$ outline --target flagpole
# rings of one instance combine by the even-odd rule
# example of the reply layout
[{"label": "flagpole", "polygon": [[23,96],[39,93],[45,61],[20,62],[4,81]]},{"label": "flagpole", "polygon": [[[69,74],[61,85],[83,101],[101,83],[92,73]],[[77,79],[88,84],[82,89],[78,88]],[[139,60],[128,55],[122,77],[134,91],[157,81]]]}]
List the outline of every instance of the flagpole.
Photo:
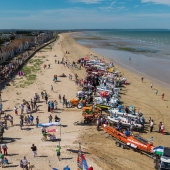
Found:
[{"label": "flagpole", "polygon": [[79,141],[79,149],[81,149],[81,143]]},{"label": "flagpole", "polygon": [[61,123],[60,126],[60,136],[59,143],[59,147],[60,147],[61,135]]},{"label": "flagpole", "polygon": [[79,149],[77,163],[77,170],[83,170],[82,156],[81,145],[80,141],[79,143]]}]

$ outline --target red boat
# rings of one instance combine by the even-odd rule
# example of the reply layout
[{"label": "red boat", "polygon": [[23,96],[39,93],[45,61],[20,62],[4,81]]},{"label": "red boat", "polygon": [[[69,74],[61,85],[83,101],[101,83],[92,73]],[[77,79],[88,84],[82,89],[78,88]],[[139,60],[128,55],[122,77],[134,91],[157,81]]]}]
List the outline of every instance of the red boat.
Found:
[{"label": "red boat", "polygon": [[140,151],[150,154],[154,153],[153,152],[153,148],[155,148],[151,142],[150,142],[138,135],[135,135],[127,136],[123,133],[118,130],[114,127],[109,126],[104,124],[103,126],[103,130],[113,137],[115,140],[116,138],[116,145],[122,147],[122,148],[129,147],[134,149],[138,151]]}]

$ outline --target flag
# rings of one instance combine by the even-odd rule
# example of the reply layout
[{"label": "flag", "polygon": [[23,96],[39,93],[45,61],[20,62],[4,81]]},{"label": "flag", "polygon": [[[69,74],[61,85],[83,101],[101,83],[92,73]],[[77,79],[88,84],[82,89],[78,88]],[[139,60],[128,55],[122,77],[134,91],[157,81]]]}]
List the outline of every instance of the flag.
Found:
[{"label": "flag", "polygon": [[81,146],[79,146],[79,149],[77,161],[77,170],[88,170],[88,165],[84,155],[82,153]]},{"label": "flag", "polygon": [[84,170],[88,170],[88,165],[84,155],[82,155],[82,159]]},{"label": "flag", "polygon": [[81,147],[82,146],[79,146],[79,149],[77,161],[77,170],[83,170],[82,154]]},{"label": "flag", "polygon": [[164,147],[162,146],[158,146],[157,148],[156,146],[153,150],[153,152],[157,155],[163,155],[164,149]]}]

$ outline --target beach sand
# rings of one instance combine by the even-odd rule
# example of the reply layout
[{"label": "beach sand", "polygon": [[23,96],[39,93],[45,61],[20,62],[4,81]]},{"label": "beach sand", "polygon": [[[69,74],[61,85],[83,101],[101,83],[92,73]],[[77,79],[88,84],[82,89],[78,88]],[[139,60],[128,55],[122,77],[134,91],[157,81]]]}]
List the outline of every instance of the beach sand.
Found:
[{"label": "beach sand", "polygon": [[[52,80],[54,75],[60,75],[63,73],[67,75],[77,73],[80,79],[86,76],[84,68],[80,70],[67,68],[61,64],[55,64],[54,60],[61,60],[64,56],[71,63],[88,54],[90,58],[92,55],[103,57],[93,52],[88,48],[78,44],[68,33],[60,35],[60,40],[52,44],[52,49],[40,50],[43,52],[39,52],[32,58],[35,59],[42,56],[43,63],[40,70],[36,73],[37,77],[35,83],[24,88],[17,88],[13,85],[2,91],[3,107],[7,114],[11,114],[14,118],[14,127],[10,127],[10,123],[8,121],[9,129],[5,130],[4,137],[9,149],[10,156],[6,156],[12,164],[10,164],[8,169],[20,169],[16,167],[25,155],[30,163],[35,165],[35,170],[50,170],[53,168],[63,169],[64,166],[68,164],[72,170],[75,170],[77,166],[77,158],[78,142],[82,143],[82,150],[87,154],[85,154],[88,164],[93,166],[95,170],[116,170],[123,169],[140,170],[144,169],[149,170],[154,169],[153,160],[152,159],[131,150],[122,149],[115,146],[115,141],[106,135],[104,135],[102,131],[98,132],[95,126],[76,126],[72,124],[77,121],[83,121],[82,112],[76,108],[64,108],[57,98],[59,94],[66,96],[66,99],[76,98],[76,93],[79,88],[75,85],[74,81],[70,81],[68,77],[64,78],[58,77],[59,82],[55,83]],[[133,105],[143,113],[147,122],[150,116],[154,119],[155,124],[153,133],[140,133],[140,135],[149,140],[151,136],[154,137],[153,143],[157,146],[158,145],[169,146],[170,142],[168,133],[164,135],[157,133],[158,128],[158,124],[160,121],[164,122],[166,132],[170,131],[169,123],[170,91],[153,83],[152,90],[150,87],[151,82],[144,78],[143,84],[141,81],[141,77],[125,69],[116,64],[116,69],[123,72],[124,75],[131,84],[123,88],[121,98],[125,106]],[[61,124],[66,126],[61,127],[61,156],[62,160],[58,161],[55,150],[56,146],[60,142],[41,141],[41,129],[34,126],[23,126],[24,130],[20,130],[19,123],[19,116],[15,116],[13,109],[15,105],[19,106],[23,99],[29,100],[34,97],[34,93],[40,94],[42,90],[46,90],[49,95],[50,100],[57,100],[59,104],[60,109],[51,115],[58,115],[61,119]],[[34,118],[39,115],[40,123],[47,123],[50,114],[47,110],[47,106],[44,100],[39,104],[39,111],[33,114]],[[30,148],[33,142],[38,148],[38,157],[34,159]],[[23,79],[17,76],[13,79],[15,84],[19,84]],[[43,64],[51,64],[51,69],[43,69]],[[57,138],[60,138],[60,128],[57,126]],[[163,92],[165,93],[165,100],[160,99]],[[52,84],[54,88],[54,92],[49,91]],[[155,94],[155,89],[158,89],[158,95]],[[67,50],[71,54],[64,54]],[[57,54],[57,58],[53,56]]]}]

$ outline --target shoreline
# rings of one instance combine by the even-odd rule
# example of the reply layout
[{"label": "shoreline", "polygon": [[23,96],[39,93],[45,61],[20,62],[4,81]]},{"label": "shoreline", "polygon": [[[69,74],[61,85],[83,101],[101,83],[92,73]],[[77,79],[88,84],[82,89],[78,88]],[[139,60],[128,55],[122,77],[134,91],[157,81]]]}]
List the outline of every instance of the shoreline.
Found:
[{"label": "shoreline", "polygon": [[[170,70],[168,68],[169,59],[167,58],[160,58],[156,56],[150,54],[146,54],[146,56],[142,53],[135,53],[127,51],[122,50],[118,50],[109,48],[111,46],[105,46],[105,42],[107,45],[107,41],[102,41],[90,40],[90,38],[87,42],[86,38],[88,37],[82,37],[78,35],[77,37],[76,38],[76,34],[71,35],[79,44],[87,47],[91,49],[93,51],[99,54],[112,61],[114,60],[122,66],[134,73],[138,72],[140,76],[147,76],[147,79],[151,79],[154,83],[158,83],[157,84],[170,89],[170,83],[169,78],[170,80],[169,74],[168,74]],[[133,59],[129,62],[129,56]],[[80,44],[79,41],[77,38],[78,37],[81,39]],[[95,35],[94,38],[95,40]],[[109,44],[109,39],[108,42]]]}]

